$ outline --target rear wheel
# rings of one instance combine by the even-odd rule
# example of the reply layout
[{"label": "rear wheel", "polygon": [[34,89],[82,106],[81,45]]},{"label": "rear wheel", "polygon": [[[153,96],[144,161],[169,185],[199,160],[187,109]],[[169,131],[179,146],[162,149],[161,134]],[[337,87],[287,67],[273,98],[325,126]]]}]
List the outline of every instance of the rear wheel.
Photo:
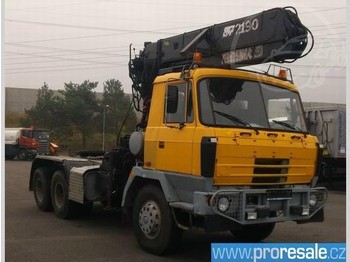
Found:
[{"label": "rear wheel", "polygon": [[243,226],[238,230],[231,230],[231,232],[237,240],[247,242],[258,242],[263,240],[269,236],[272,233],[275,226],[275,223],[267,223],[269,224],[265,224],[247,225]]},{"label": "rear wheel", "polygon": [[68,199],[68,186],[64,172],[61,170],[57,170],[54,174],[52,178],[51,187],[51,191],[52,205],[55,213],[57,217],[64,219],[71,218],[77,215],[77,208],[78,204]]},{"label": "rear wheel", "polygon": [[48,211],[52,210],[51,197],[50,193],[51,187],[51,180],[49,172],[50,171],[46,168],[39,168],[35,170],[33,180],[34,198],[37,206],[40,210],[44,211]]},{"label": "rear wheel", "polygon": [[181,239],[182,231],[175,225],[170,208],[160,188],[154,185],[147,185],[141,189],[135,200],[132,217],[133,227],[136,238],[141,247],[148,252],[158,255],[162,254],[169,250],[169,248],[178,243]]}]

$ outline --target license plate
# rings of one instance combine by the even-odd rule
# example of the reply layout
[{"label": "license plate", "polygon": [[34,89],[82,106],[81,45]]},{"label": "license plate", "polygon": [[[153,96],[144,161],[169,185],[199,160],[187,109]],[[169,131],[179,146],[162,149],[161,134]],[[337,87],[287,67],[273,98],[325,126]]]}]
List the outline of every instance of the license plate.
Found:
[{"label": "license plate", "polygon": [[267,200],[287,200],[292,198],[292,190],[267,190],[266,192]]}]

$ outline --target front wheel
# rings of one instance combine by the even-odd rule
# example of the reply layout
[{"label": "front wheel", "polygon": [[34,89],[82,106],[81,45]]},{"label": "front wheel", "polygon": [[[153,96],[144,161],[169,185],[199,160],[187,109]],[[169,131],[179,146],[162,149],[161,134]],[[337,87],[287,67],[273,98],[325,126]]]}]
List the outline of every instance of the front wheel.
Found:
[{"label": "front wheel", "polygon": [[231,232],[237,240],[247,242],[259,242],[263,240],[269,236],[272,233],[275,226],[275,223],[267,223],[269,224],[265,224],[247,225],[243,226],[238,230],[231,230]]},{"label": "front wheel", "polygon": [[139,245],[145,250],[153,254],[160,255],[168,251],[171,247],[179,242],[181,238],[182,232],[175,224],[170,209],[162,191],[156,185],[147,185],[141,189],[136,198],[133,209],[132,220],[134,232]]}]

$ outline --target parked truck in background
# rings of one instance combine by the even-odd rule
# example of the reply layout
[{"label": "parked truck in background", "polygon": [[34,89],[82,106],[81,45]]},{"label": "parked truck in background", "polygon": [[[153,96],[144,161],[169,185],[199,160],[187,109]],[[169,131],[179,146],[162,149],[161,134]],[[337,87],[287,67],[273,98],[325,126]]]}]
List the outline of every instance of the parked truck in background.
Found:
[{"label": "parked truck in background", "polygon": [[34,159],[37,154],[49,155],[50,145],[50,131],[45,129],[25,128],[20,127],[18,128],[5,128],[5,158],[11,160],[17,157],[17,158],[21,160]]},{"label": "parked truck in background", "polygon": [[346,105],[344,104],[325,103],[315,102],[304,102],[304,108],[310,133],[317,136],[323,148],[322,155],[322,167],[320,177],[326,182],[331,182],[335,179],[345,179],[346,173]]},{"label": "parked truck in background", "polygon": [[239,241],[261,241],[270,235],[278,222],[293,221],[300,223],[324,221],[323,209],[327,198],[327,189],[316,186],[320,156],[320,148],[317,138],[307,131],[301,99],[288,68],[276,66],[262,73],[242,69],[238,66],[277,62],[293,61],[306,55],[314,45],[308,43],[311,33],[300,21],[294,8],[275,8],[254,15],[171,37],[152,43],[148,42],[140,53],[132,58],[130,46],[129,74],[133,82],[134,107],[142,111],[142,117],[133,133],[118,139],[115,149],[105,154],[101,159],[39,156],[33,161],[30,173],[29,187],[34,193],[34,198],[39,209],[45,211],[53,209],[57,217],[65,219],[90,210],[94,202],[98,201],[110,208],[122,208],[131,219],[137,241],[143,249],[154,254],[162,254],[180,240],[183,231],[198,227],[210,232],[229,230]]}]

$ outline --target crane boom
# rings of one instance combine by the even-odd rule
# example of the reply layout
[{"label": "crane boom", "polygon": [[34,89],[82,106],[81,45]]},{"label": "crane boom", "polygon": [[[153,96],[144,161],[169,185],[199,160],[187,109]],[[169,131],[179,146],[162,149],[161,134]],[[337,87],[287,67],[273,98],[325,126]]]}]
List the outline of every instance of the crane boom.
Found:
[{"label": "crane boom", "polygon": [[[133,93],[137,100],[143,99],[144,101],[150,99],[152,91],[152,84],[156,76],[163,73],[173,71],[179,71],[191,67],[193,53],[197,51],[201,51],[203,58],[202,66],[225,68],[235,68],[239,66],[243,66],[271,62],[291,62],[306,55],[311,49],[305,55],[304,52],[308,43],[308,32],[312,36],[310,31],[302,24],[298,17],[296,10],[290,6],[283,8],[275,8],[242,18],[207,27],[160,40],[152,43],[146,42],[144,48],[139,55],[132,59],[130,53],[129,74],[133,82]],[[140,107],[135,106],[137,110]]]}]

